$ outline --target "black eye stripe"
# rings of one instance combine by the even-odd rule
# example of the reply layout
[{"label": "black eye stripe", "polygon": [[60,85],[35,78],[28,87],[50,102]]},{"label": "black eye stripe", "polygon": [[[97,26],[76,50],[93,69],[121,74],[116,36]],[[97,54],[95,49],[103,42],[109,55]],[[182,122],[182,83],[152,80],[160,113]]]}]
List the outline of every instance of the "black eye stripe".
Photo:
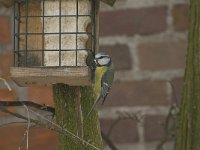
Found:
[{"label": "black eye stripe", "polygon": [[108,58],[110,57],[107,56],[101,56],[96,59]]}]

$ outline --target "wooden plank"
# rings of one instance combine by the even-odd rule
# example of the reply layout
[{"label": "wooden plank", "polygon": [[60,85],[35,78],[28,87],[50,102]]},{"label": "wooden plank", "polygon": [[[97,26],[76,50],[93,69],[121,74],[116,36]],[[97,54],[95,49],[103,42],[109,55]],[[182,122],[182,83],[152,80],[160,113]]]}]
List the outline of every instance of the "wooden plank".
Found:
[{"label": "wooden plank", "polygon": [[20,86],[26,87],[27,86],[49,86],[56,83],[62,83],[67,84],[73,86],[83,86],[90,85],[92,84],[91,77],[91,71],[89,67],[58,67],[60,68],[54,67],[43,67],[33,68],[15,67],[11,67],[10,71],[11,73],[11,78]]}]

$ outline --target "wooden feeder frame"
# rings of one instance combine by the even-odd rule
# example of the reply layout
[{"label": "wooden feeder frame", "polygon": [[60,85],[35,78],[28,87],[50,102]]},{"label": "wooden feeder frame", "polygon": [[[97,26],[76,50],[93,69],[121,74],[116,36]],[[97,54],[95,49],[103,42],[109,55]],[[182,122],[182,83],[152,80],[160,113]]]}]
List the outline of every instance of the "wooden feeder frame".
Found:
[{"label": "wooden feeder frame", "polygon": [[[50,16],[44,16],[44,10],[43,11],[43,15],[39,16],[29,16],[28,7],[28,2],[32,0],[25,0],[20,3],[19,0],[14,0],[14,53],[14,57],[15,67],[11,67],[10,71],[11,73],[11,78],[20,86],[48,86],[52,84],[58,83],[62,83],[74,86],[87,85],[92,85],[92,72],[89,66],[79,66],[77,63],[78,55],[77,36],[80,34],[84,34],[90,36],[91,44],[91,49],[81,49],[86,51],[90,51],[90,54],[95,55],[95,51],[97,48],[97,44],[96,40],[99,36],[95,34],[98,30],[98,23],[99,7],[99,1],[91,0],[92,10],[91,14],[89,15],[80,16],[78,11],[78,5],[79,1],[76,0],[77,13],[73,15],[61,15],[61,4],[62,0],[58,0],[59,4],[59,15],[51,16],[49,17],[59,18],[59,32],[49,33],[44,33],[44,18]],[[42,50],[39,52],[42,52],[42,63],[38,66],[31,66],[28,62],[28,53],[32,53],[27,48],[27,40],[30,33],[28,33],[28,21],[29,17],[41,18],[43,23],[42,28],[42,33],[31,33],[34,35],[38,35],[42,37]],[[59,49],[54,51],[59,51],[59,66],[54,66],[52,67],[44,65],[44,55],[45,51],[50,51],[44,49],[44,34],[53,35],[59,35]],[[74,57],[76,62],[75,66],[63,66],[61,63],[61,54],[64,50],[61,50],[61,35],[76,35],[76,49],[72,50],[77,53],[75,57]],[[67,32],[65,33],[61,32],[61,17],[77,17],[75,18],[84,17],[90,17],[92,24],[92,29],[91,33],[87,32],[82,33],[78,31],[78,19],[76,19],[76,32]],[[22,50],[24,54],[24,66],[19,64],[19,58],[15,55],[17,54],[18,56],[21,51],[16,47],[16,38],[24,34],[20,33],[17,33],[15,28],[16,22],[17,17],[23,17],[25,20],[25,34],[24,32],[25,40],[25,50]],[[25,16],[20,16],[20,14],[16,15],[16,2],[19,6],[22,2],[25,7]],[[44,9],[44,2],[49,0],[40,0],[43,8]],[[35,52],[35,50],[32,51]]]},{"label": "wooden feeder frame", "polygon": [[20,86],[49,86],[56,83],[63,83],[74,86],[80,85],[84,86],[85,85],[89,85],[92,83],[91,76],[92,73],[90,68],[88,67],[42,67],[34,68],[16,67],[11,67],[10,72],[11,70],[12,79]]}]

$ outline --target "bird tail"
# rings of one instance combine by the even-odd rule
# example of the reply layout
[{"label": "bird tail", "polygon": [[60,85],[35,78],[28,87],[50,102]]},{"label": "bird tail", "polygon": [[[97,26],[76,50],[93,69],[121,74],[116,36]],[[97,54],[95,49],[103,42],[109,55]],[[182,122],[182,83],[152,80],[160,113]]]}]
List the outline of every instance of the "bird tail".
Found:
[{"label": "bird tail", "polygon": [[91,108],[88,114],[86,115],[89,116],[98,102],[101,98],[101,94],[100,96],[98,96]]},{"label": "bird tail", "polygon": [[106,99],[108,94],[107,92],[107,95],[104,97],[101,105],[103,105]]}]

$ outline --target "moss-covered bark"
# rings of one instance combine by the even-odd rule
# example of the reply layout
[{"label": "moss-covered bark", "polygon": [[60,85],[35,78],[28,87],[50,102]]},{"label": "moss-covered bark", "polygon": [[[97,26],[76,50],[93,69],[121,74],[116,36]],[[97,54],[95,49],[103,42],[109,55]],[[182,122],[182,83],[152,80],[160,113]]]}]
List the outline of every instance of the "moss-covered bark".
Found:
[{"label": "moss-covered bark", "polygon": [[[94,145],[101,149],[103,149],[103,145],[102,140],[101,133],[98,116],[97,112],[95,109],[88,117],[88,114],[90,110],[92,105],[93,105],[94,101],[96,98],[96,96],[94,92],[92,87],[81,87],[81,103],[83,115],[83,121],[84,139],[87,139],[87,141],[91,141]],[[92,150],[91,147],[87,147],[87,150]]]},{"label": "moss-covered bark", "polygon": [[[94,111],[88,118],[87,114],[89,111],[94,101],[96,96],[95,95],[92,87],[72,87],[67,85],[61,84],[55,84],[57,85],[53,85],[53,93],[54,97],[55,109],[57,123],[65,129],[66,129],[83,139],[94,145],[96,147],[100,149],[103,149],[103,147],[100,129],[99,125],[99,121],[97,113],[97,111]],[[84,149],[89,150],[94,150],[94,148],[84,143],[77,139],[75,139],[71,136],[70,136],[62,134],[59,137],[59,150],[80,150]],[[80,100],[78,102],[77,100],[80,96]]]},{"label": "moss-covered bark", "polygon": [[185,72],[184,83],[184,87],[180,111],[179,128],[176,150],[200,150],[200,35],[199,37],[200,31],[200,0],[190,0],[190,20],[188,41],[187,59]]}]

